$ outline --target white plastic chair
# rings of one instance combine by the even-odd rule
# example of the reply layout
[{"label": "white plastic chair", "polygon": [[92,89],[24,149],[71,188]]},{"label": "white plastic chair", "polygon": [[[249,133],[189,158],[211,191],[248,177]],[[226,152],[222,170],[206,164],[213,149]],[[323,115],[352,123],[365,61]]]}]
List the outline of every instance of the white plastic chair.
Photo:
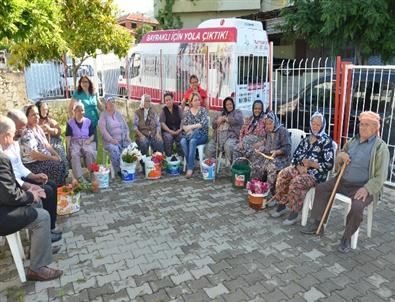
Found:
[{"label": "white plastic chair", "polygon": [[291,155],[295,154],[294,153],[294,152],[301,141],[302,139],[306,137],[306,133],[302,130],[298,129],[288,129],[289,134],[290,132],[291,140]]},{"label": "white plastic chair", "polygon": [[[345,203],[346,207],[344,215],[344,225],[346,225],[346,222],[347,216],[350,210],[351,210],[352,202],[351,198],[339,193],[338,192],[335,196],[334,201],[340,201]],[[373,212],[374,202],[372,202],[368,205],[367,209],[368,213],[367,222],[367,235],[370,239],[371,234],[373,219]],[[356,232],[352,235],[351,240],[351,248],[356,250],[359,233],[360,228],[358,228]],[[329,216],[327,221],[328,222],[329,220]]]},{"label": "white plastic chair", "polygon": [[[314,201],[315,191],[315,187],[313,187],[307,192],[303,205],[302,212],[301,225],[304,226],[307,224],[308,214],[311,209],[312,209]],[[334,141],[333,140],[334,158],[336,158],[338,144]],[[335,166],[334,164],[332,171],[333,172],[328,173],[327,180],[334,174],[335,170]]]},{"label": "white plastic chair", "polygon": [[23,259],[26,259],[21,241],[19,232],[17,232],[6,236],[6,239],[10,248],[18,273],[20,279],[22,283],[26,282],[26,277],[23,263]]},{"label": "white plastic chair", "polygon": [[[198,152],[199,159],[200,169],[202,169],[202,163],[204,159],[204,149],[206,145],[207,144],[200,144],[202,145],[198,145],[196,148]],[[184,163],[183,170],[185,173],[186,169],[186,157],[184,157]]]}]

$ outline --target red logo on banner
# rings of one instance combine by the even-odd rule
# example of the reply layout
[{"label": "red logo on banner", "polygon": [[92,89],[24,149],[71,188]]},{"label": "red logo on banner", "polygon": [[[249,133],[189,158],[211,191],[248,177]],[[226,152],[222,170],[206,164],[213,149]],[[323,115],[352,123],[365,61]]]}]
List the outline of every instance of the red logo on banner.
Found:
[{"label": "red logo on banner", "polygon": [[194,29],[172,30],[150,32],[143,36],[141,43],[191,43],[204,42],[208,43],[213,42],[237,42],[237,29],[233,27],[224,27],[222,28],[212,28]]}]

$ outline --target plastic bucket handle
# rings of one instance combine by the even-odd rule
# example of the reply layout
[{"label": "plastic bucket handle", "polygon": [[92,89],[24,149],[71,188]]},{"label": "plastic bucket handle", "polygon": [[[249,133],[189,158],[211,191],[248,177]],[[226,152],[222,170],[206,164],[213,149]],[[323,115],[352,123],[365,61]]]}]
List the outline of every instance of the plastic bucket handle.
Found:
[{"label": "plastic bucket handle", "polygon": [[237,158],[233,161],[233,162],[231,166],[231,170],[232,169],[234,164],[239,160],[241,159],[246,160],[247,160],[251,168],[252,165],[251,162],[248,158],[244,157],[239,157]]}]

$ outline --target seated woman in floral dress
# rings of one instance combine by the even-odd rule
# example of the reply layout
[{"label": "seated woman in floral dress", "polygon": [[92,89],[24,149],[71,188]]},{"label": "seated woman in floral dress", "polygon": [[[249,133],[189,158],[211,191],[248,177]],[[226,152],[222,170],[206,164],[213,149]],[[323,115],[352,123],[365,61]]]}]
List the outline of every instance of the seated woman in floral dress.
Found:
[{"label": "seated woman in floral dress", "polygon": [[255,155],[253,151],[264,143],[265,129],[265,114],[263,110],[263,102],[257,99],[252,106],[252,111],[253,115],[246,119],[240,131],[239,142],[234,148],[232,157],[234,160],[240,157],[245,157],[252,161]]},{"label": "seated woman in floral dress", "polygon": [[224,152],[226,158],[233,162],[232,155],[233,155],[233,151],[237,144],[240,135],[240,131],[243,124],[243,114],[239,109],[235,109],[233,98],[229,97],[226,97],[223,102],[223,108],[220,114],[213,120],[212,125],[214,131],[212,140],[208,144],[206,152],[207,157],[212,158],[216,158],[218,152]]},{"label": "seated woman in floral dress", "polygon": [[[251,178],[267,181],[271,193],[274,194],[276,179],[278,172],[290,164],[291,154],[291,141],[289,133],[285,127],[280,122],[277,116],[272,111],[266,114],[265,124],[266,132],[264,139],[265,143],[257,149],[255,159],[252,164]],[[266,156],[260,155],[265,154]]]},{"label": "seated woman in floral dress", "polygon": [[58,187],[64,185],[67,173],[64,162],[55,150],[50,144],[45,136],[44,132],[38,124],[39,122],[39,113],[36,105],[29,105],[26,110],[26,114],[28,122],[26,128],[19,139],[22,160],[24,165],[33,173],[37,174],[42,173],[46,174],[50,180],[54,181]]},{"label": "seated woman in floral dress", "polygon": [[297,222],[298,214],[302,208],[305,197],[309,189],[326,180],[328,172],[332,169],[334,162],[333,140],[325,132],[326,122],[324,117],[321,113],[317,112],[311,116],[310,123],[310,135],[302,140],[295,151],[292,160],[291,165],[281,170],[277,177],[276,188],[276,193],[272,199],[278,202],[277,209],[270,215],[275,218],[282,216],[286,211],[286,205],[288,204],[291,210],[288,217],[283,223],[285,225],[291,225]]}]

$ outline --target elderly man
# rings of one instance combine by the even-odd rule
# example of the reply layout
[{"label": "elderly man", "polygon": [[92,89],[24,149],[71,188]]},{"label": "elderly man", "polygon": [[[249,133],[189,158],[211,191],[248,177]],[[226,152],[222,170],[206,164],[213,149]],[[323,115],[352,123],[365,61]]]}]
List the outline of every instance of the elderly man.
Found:
[{"label": "elderly man", "polygon": [[[32,204],[40,203],[40,199],[45,197],[45,193],[43,189],[39,187],[32,187],[24,192],[16,180],[11,163],[4,153],[0,150],[0,235],[6,235],[14,233],[25,227],[31,230],[30,267],[27,274],[27,279],[33,281],[46,281],[55,279],[62,275],[62,271],[46,267],[53,261],[52,257],[50,231],[50,218],[47,211],[41,208],[37,208]],[[0,116],[0,143],[2,147],[7,147],[12,144],[15,132],[15,126],[12,120],[4,116]]]},{"label": "elderly man", "polygon": [[[345,230],[337,250],[343,253],[348,253],[351,249],[351,237],[359,227],[360,224],[363,219],[363,209],[373,201],[377,202],[387,176],[389,160],[389,149],[385,142],[378,136],[380,127],[380,116],[372,111],[361,112],[359,119],[359,135],[357,135],[344,145],[342,152],[338,153],[336,160],[338,164],[347,164],[347,167],[340,182],[337,192],[346,195],[352,199],[352,206],[347,218]],[[315,197],[310,222],[301,232],[307,234],[315,234],[322,216],[327,204],[335,183],[335,179],[316,185]]]},{"label": "elderly man", "polygon": [[58,242],[62,237],[62,233],[58,230],[56,230],[57,211],[57,186],[52,180],[48,180],[48,176],[42,173],[35,174],[25,167],[22,162],[19,144],[17,140],[27,123],[27,119],[24,113],[20,110],[15,109],[8,112],[7,116],[13,120],[16,126],[16,134],[14,138],[14,142],[7,147],[3,146],[3,151],[10,160],[14,171],[15,177],[20,186],[25,190],[39,186],[45,190],[46,197],[42,199],[43,208],[50,214],[51,220],[51,242]]}]

